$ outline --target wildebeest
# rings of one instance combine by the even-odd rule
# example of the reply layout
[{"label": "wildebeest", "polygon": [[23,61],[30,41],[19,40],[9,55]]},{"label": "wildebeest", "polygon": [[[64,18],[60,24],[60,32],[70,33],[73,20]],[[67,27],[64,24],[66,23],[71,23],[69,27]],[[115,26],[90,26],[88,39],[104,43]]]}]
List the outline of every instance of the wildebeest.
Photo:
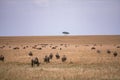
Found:
[{"label": "wildebeest", "polygon": [[114,57],[116,57],[118,55],[116,51],[113,53]]},{"label": "wildebeest", "polygon": [[11,46],[8,47],[11,48]]},{"label": "wildebeest", "polygon": [[50,52],[49,58],[52,59],[53,58],[53,54],[51,53]]},{"label": "wildebeest", "polygon": [[67,58],[64,54],[62,58],[61,57],[62,62],[64,62],[68,59]]},{"label": "wildebeest", "polygon": [[4,56],[2,55],[0,55],[0,60],[3,61],[4,61]]},{"label": "wildebeest", "polygon": [[99,50],[97,50],[97,53],[101,53],[101,51]]},{"label": "wildebeest", "polygon": [[52,47],[52,49],[56,49],[56,47]]},{"label": "wildebeest", "polygon": [[35,49],[42,50],[42,48],[41,48],[37,48]]},{"label": "wildebeest", "polygon": [[92,46],[91,50],[95,50],[97,48],[93,47]]},{"label": "wildebeest", "polygon": [[36,49],[37,47],[37,45],[35,45],[31,48]]},{"label": "wildebeest", "polygon": [[112,52],[109,50],[107,50],[107,53],[110,54]]},{"label": "wildebeest", "polygon": [[62,48],[59,49],[62,50]]},{"label": "wildebeest", "polygon": [[19,47],[15,47],[12,49],[16,50],[17,49],[21,49]]},{"label": "wildebeest", "polygon": [[38,67],[40,63],[37,57],[33,58],[31,61],[31,65],[32,67],[36,64]]},{"label": "wildebeest", "polygon": [[46,55],[44,59],[44,62],[49,63],[50,62],[50,58]]},{"label": "wildebeest", "polygon": [[55,56],[56,56],[56,59],[59,59],[60,57],[61,56],[57,53]]},{"label": "wildebeest", "polygon": [[0,47],[0,49],[3,49],[3,47]]},{"label": "wildebeest", "polygon": [[6,46],[2,46],[1,48],[0,46],[0,49],[2,49]]},{"label": "wildebeest", "polygon": [[120,48],[120,46],[117,46],[117,48]]},{"label": "wildebeest", "polygon": [[23,49],[26,49],[26,47],[23,47]]},{"label": "wildebeest", "polygon": [[33,56],[33,53],[31,51],[27,54],[30,56]]}]

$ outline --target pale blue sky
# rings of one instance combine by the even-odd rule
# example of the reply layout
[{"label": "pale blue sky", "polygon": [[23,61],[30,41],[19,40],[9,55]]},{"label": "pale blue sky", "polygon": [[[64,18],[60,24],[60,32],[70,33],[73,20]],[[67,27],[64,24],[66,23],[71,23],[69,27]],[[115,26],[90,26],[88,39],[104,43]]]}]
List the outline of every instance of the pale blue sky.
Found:
[{"label": "pale blue sky", "polygon": [[62,35],[63,30],[64,31],[66,31],[70,32],[71,35],[117,35],[115,34],[120,35],[120,0],[0,0],[0,36],[27,36],[34,35],[38,36],[50,35]]}]

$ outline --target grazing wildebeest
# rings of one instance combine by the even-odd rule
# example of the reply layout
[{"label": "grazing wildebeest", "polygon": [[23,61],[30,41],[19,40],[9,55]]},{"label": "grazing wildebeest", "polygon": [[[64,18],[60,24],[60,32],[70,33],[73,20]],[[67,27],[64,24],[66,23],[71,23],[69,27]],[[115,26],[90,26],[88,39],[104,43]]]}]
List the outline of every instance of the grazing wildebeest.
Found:
[{"label": "grazing wildebeest", "polygon": [[57,53],[55,56],[56,56],[56,59],[59,59],[60,57],[61,56]]},{"label": "grazing wildebeest", "polygon": [[113,53],[114,57],[116,57],[118,55],[116,51]]},{"label": "grazing wildebeest", "polygon": [[42,48],[41,48],[37,48],[35,49],[42,50]]},{"label": "grazing wildebeest", "polygon": [[36,57],[31,60],[31,64],[32,68],[36,63],[38,67],[40,63],[37,57]]},{"label": "grazing wildebeest", "polygon": [[23,47],[23,49],[26,49],[26,47]]},{"label": "grazing wildebeest", "polygon": [[56,47],[52,47],[52,49],[56,49]]},{"label": "grazing wildebeest", "polygon": [[3,61],[4,61],[4,56],[2,55],[0,55],[0,60]]},{"label": "grazing wildebeest", "polygon": [[44,62],[49,63],[50,62],[50,58],[46,55],[44,59]]},{"label": "grazing wildebeest", "polygon": [[17,49],[21,49],[19,47],[15,47],[12,49],[16,50]]},{"label": "grazing wildebeest", "polygon": [[2,46],[1,48],[0,46],[0,49],[2,49],[6,46]]},{"label": "grazing wildebeest", "polygon": [[95,50],[97,48],[93,47],[92,46],[91,50]]},{"label": "grazing wildebeest", "polygon": [[117,46],[117,48],[120,48],[120,46]]},{"label": "grazing wildebeest", "polygon": [[59,49],[62,50],[62,48]]},{"label": "grazing wildebeest", "polygon": [[60,44],[60,46],[63,46],[65,44]]},{"label": "grazing wildebeest", "polygon": [[51,53],[50,52],[49,58],[52,59],[53,58],[53,54]]},{"label": "grazing wildebeest", "polygon": [[110,54],[112,52],[109,50],[107,50],[107,53]]},{"label": "grazing wildebeest", "polygon": [[101,53],[101,51],[99,50],[97,50],[97,53]]},{"label": "grazing wildebeest", "polygon": [[30,56],[33,56],[33,53],[31,51],[27,54]]},{"label": "grazing wildebeest", "polygon": [[64,54],[62,58],[61,57],[62,62],[64,62],[68,59],[67,58]]},{"label": "grazing wildebeest", "polygon": [[36,49],[37,47],[37,45],[35,45],[31,48]]},{"label": "grazing wildebeest", "polygon": [[11,46],[8,47],[11,48]]}]

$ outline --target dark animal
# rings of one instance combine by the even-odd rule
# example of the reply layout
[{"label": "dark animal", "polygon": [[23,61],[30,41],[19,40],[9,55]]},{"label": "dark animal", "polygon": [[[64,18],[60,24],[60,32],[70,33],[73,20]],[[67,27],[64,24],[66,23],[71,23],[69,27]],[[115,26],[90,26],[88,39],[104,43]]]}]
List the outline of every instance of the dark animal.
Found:
[{"label": "dark animal", "polygon": [[50,52],[49,58],[52,59],[53,58],[53,54],[51,53]]},{"label": "dark animal", "polygon": [[21,49],[19,47],[15,47],[13,48],[14,50]]},{"label": "dark animal", "polygon": [[41,48],[37,48],[35,49],[42,50],[42,48]]},{"label": "dark animal", "polygon": [[58,53],[54,56],[56,56],[56,59],[60,59],[60,55]]},{"label": "dark animal", "polygon": [[1,48],[0,46],[0,49],[6,48],[4,47],[6,46],[2,46]]},{"label": "dark animal", "polygon": [[40,63],[37,57],[33,58],[31,61],[31,65],[32,67],[36,64],[38,67]]},{"label": "dark animal", "polygon": [[93,47],[92,46],[91,50],[95,50],[97,48]]},{"label": "dark animal", "polygon": [[112,52],[109,50],[107,50],[107,53],[110,54]]},{"label": "dark animal", "polygon": [[101,53],[101,51],[99,50],[97,50],[97,53]]},{"label": "dark animal", "polygon": [[28,47],[28,46],[24,46],[23,49],[29,48]]},{"label": "dark animal", "polygon": [[61,57],[62,62],[64,62],[68,59],[67,58],[64,54],[62,58]]},{"label": "dark animal", "polygon": [[33,53],[31,51],[27,54],[30,56],[33,56]]},{"label": "dark animal", "polygon": [[59,44],[62,46],[63,46],[63,44]]},{"label": "dark animal", "polygon": [[120,46],[117,46],[117,48],[120,48]]},{"label": "dark animal", "polygon": [[23,47],[23,49],[26,49],[26,47]]},{"label": "dark animal", "polygon": [[113,54],[115,58],[118,54],[116,53],[118,52],[115,52]]},{"label": "dark animal", "polygon": [[62,48],[59,49],[62,50]]},{"label": "dark animal", "polygon": [[35,45],[31,48],[36,49],[37,47],[37,45]]},{"label": "dark animal", "polygon": [[44,59],[44,62],[49,63],[50,62],[50,58],[46,55]]},{"label": "dark animal", "polygon": [[52,47],[52,49],[56,49],[56,47]]},{"label": "dark animal", "polygon": [[4,61],[4,56],[2,55],[0,55],[0,60],[3,61]]},{"label": "dark animal", "polygon": [[11,48],[11,46],[8,47]]}]

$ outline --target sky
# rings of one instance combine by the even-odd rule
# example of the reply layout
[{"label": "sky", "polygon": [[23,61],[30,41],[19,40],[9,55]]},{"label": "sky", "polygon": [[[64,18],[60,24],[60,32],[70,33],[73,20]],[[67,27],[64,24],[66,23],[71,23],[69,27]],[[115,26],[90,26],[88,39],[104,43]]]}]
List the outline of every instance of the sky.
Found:
[{"label": "sky", "polygon": [[58,35],[63,35],[62,32],[65,31],[69,32],[70,34],[68,35],[120,35],[120,0],[0,0],[0,36],[39,36]]}]

